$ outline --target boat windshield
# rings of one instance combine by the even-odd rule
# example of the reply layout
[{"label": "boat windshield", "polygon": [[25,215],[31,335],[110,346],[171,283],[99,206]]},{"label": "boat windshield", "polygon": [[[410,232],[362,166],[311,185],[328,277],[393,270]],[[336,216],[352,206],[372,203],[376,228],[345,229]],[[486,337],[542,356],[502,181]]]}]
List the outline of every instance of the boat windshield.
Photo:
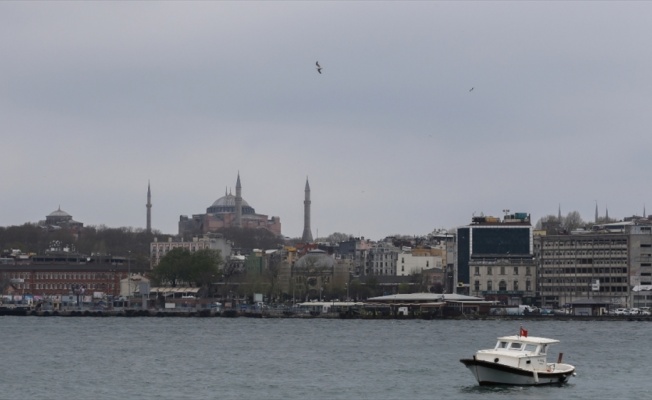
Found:
[{"label": "boat windshield", "polygon": [[510,349],[513,350],[520,350],[522,346],[522,343],[514,342],[512,342],[510,346]]}]

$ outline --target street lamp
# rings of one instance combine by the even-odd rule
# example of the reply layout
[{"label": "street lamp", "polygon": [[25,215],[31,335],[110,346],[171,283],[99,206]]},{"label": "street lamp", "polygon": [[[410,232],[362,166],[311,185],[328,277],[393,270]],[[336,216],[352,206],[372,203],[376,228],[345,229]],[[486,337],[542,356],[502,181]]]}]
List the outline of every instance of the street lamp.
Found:
[{"label": "street lamp", "polygon": [[131,295],[131,283],[130,264],[130,257],[131,251],[128,251],[128,269],[127,284],[128,282],[127,298],[129,299]]}]

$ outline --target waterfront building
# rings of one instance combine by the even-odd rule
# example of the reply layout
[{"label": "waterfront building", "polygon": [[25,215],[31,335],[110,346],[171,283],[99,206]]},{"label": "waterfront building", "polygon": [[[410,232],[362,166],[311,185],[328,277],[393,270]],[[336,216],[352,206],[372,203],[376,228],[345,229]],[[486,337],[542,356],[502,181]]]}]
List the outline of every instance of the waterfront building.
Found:
[{"label": "waterfront building", "polygon": [[351,237],[350,239],[339,243],[336,252],[337,257],[343,260],[349,260],[351,264],[351,274],[354,276],[363,276],[369,273],[366,269],[368,255],[373,243],[364,237],[356,238]]},{"label": "waterfront building", "polygon": [[242,197],[242,187],[239,172],[236,183],[236,196],[225,190],[225,195],[216,200],[213,204],[206,209],[206,213],[193,215],[190,217],[184,215],[180,216],[178,233],[180,237],[185,237],[200,236],[204,234],[216,232],[223,228],[229,228],[233,227],[257,229],[261,228],[266,229],[277,235],[281,236],[281,225],[280,218],[276,216],[270,217],[266,215],[256,213],[255,209]]},{"label": "waterfront building", "polygon": [[458,293],[465,293],[510,305],[521,304],[534,304],[536,294],[536,265],[533,253],[532,228],[529,215],[525,213],[506,214],[503,219],[492,217],[474,217],[470,225],[458,229]]},{"label": "waterfront building", "polygon": [[623,222],[595,225],[592,230],[579,230],[563,235],[545,235],[537,238],[535,247],[539,273],[539,286],[541,305],[545,307],[561,307],[579,300],[594,299],[616,307],[639,307],[652,305],[652,300],[642,288],[652,284],[652,226],[650,220],[642,218]]},{"label": "waterfront building", "polygon": [[398,256],[397,265],[397,276],[408,276],[422,273],[425,270],[436,268],[441,270],[443,262],[441,256],[429,255],[429,252],[423,252],[428,249],[411,249],[402,251]]},{"label": "waterfront building", "polygon": [[96,292],[103,295],[116,296],[120,295],[120,280],[126,278],[130,272],[142,272],[141,267],[131,262],[125,257],[95,255],[90,257],[76,253],[61,251],[49,251],[48,254],[32,256],[28,262],[24,261],[12,263],[6,262],[0,264],[0,282],[6,291],[11,287],[15,293],[26,296],[39,297],[83,294],[90,297]]},{"label": "waterfront building", "polygon": [[443,265],[443,289],[445,293],[454,293],[457,286],[456,278],[457,274],[457,237],[455,233],[450,233],[439,229],[428,236],[428,244],[433,248],[441,250],[442,261]]},{"label": "waterfront building", "polygon": [[364,271],[364,275],[376,275],[397,276],[397,262],[400,249],[388,242],[377,242],[372,245],[367,254],[367,258]]},{"label": "waterfront building", "polygon": [[166,241],[159,242],[157,238],[154,238],[154,242],[150,243],[150,262],[152,268],[156,267],[164,256],[170,251],[177,248],[185,249],[192,253],[201,250],[219,250],[225,264],[230,258],[232,251],[232,243],[219,234],[207,234],[201,237],[194,237],[189,242],[183,239],[177,240],[170,238]]}]

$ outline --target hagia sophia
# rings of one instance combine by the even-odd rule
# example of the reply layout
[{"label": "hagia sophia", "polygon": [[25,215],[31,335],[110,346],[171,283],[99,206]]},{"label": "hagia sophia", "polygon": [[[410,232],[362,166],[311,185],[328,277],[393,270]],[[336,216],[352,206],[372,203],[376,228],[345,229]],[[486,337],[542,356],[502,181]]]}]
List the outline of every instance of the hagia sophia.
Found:
[{"label": "hagia sophia", "polygon": [[[216,200],[207,208],[205,213],[195,214],[190,217],[184,215],[180,216],[178,227],[178,236],[187,238],[217,231],[223,228],[235,227],[257,229],[263,228],[279,236],[281,235],[281,224],[280,217],[256,213],[255,209],[242,197],[242,187],[239,172],[236,181],[236,191],[235,195],[229,192]],[[304,206],[304,226],[303,237],[304,241],[311,242],[312,238],[310,227],[310,188],[307,178],[306,183]]]}]

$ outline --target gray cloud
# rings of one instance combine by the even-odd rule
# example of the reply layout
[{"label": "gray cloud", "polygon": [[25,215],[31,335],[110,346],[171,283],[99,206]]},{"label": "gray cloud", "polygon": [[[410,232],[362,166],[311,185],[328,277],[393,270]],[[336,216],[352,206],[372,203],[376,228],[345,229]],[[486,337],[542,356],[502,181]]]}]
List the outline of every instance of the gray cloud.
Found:
[{"label": "gray cloud", "polygon": [[[7,225],[39,220],[59,206],[87,224],[143,227],[146,181],[152,180],[154,227],[173,234],[180,214],[200,213],[234,184],[237,171],[241,171],[244,198],[261,213],[280,216],[287,236],[302,234],[303,186],[308,175],[312,186],[313,226],[321,235],[337,231],[377,238],[393,233],[418,234],[468,223],[473,212],[498,215],[504,208],[531,213],[535,220],[544,215],[575,210],[592,220],[596,199],[602,214],[608,204],[610,217],[640,213],[650,193],[643,180],[650,165],[647,155],[652,59],[647,50],[652,39],[647,17],[652,7],[649,3],[522,2],[404,2],[86,3],[0,3],[0,52],[0,110],[3,135],[2,180],[5,193],[0,223]],[[320,76],[313,67],[317,59],[325,69]]]}]

